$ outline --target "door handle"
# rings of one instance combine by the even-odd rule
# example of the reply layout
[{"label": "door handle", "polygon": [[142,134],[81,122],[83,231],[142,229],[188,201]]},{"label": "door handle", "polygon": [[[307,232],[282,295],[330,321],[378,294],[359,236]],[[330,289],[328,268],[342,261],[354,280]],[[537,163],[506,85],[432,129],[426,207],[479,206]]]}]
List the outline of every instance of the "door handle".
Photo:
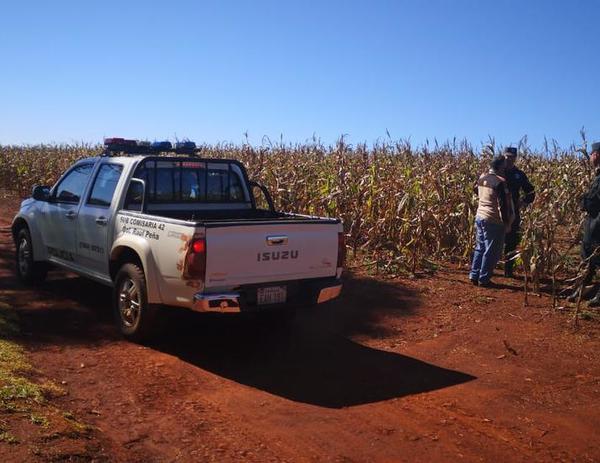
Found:
[{"label": "door handle", "polygon": [[102,225],[103,226],[107,225],[107,221],[108,222],[106,218],[102,216],[101,216],[97,218],[96,217],[95,221],[98,225]]},{"label": "door handle", "polygon": [[277,235],[273,236],[268,236],[266,237],[267,245],[269,246],[280,245],[284,245],[288,244],[288,237],[284,235]]},{"label": "door handle", "polygon": [[69,219],[74,219],[77,215],[78,214],[74,211],[72,210],[65,213],[65,217]]}]

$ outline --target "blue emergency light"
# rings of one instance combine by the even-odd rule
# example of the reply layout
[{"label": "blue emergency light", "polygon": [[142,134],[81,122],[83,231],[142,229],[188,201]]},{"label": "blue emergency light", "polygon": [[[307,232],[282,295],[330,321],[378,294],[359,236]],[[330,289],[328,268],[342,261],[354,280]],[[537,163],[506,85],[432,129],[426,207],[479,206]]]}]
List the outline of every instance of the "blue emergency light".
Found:
[{"label": "blue emergency light", "polygon": [[196,143],[191,141],[184,141],[182,142],[177,142],[175,146],[175,151],[178,153],[194,153],[196,150]]},{"label": "blue emergency light", "polygon": [[151,144],[151,148],[156,151],[168,151],[172,150],[172,146],[171,142],[167,141],[156,141],[152,143]]}]

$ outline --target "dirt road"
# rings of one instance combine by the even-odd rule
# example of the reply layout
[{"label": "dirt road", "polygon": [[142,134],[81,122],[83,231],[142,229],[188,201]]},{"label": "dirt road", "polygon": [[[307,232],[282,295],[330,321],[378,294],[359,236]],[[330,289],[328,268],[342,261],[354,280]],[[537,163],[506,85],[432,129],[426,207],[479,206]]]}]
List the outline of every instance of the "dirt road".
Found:
[{"label": "dirt road", "polygon": [[341,300],[301,313],[290,337],[273,333],[273,328],[250,320],[175,312],[166,318],[167,329],[161,340],[145,347],[122,341],[111,324],[110,290],[80,278],[56,272],[38,290],[19,286],[13,273],[13,250],[8,227],[16,205],[8,202],[0,216],[0,296],[20,311],[24,333],[23,341],[41,375],[63,385],[67,393],[53,402],[95,428],[88,436],[68,444],[66,437],[42,431],[21,439],[21,445],[0,444],[1,461],[89,460],[106,461],[290,461],[341,462],[400,461],[600,461],[600,361],[597,322],[585,322],[578,332],[571,330],[567,315],[551,312],[548,297],[531,297],[531,307],[523,308],[519,282],[500,279],[507,286],[498,290],[471,287],[463,271],[448,269],[439,271],[435,277],[389,281],[357,276],[348,279]]}]

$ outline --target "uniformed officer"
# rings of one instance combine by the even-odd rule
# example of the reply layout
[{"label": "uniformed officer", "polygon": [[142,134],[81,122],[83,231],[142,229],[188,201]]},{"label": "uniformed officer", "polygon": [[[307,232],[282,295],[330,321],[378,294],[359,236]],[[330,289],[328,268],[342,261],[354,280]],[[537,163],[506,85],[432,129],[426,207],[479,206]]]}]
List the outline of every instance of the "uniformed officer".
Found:
[{"label": "uniformed officer", "polygon": [[514,253],[520,241],[520,224],[521,220],[520,215],[520,208],[525,205],[532,203],[535,198],[535,191],[526,174],[515,165],[517,154],[517,148],[513,147],[506,147],[503,154],[506,160],[506,165],[505,176],[508,188],[512,197],[515,215],[515,219],[510,230],[506,235],[504,248],[505,260],[504,272],[506,277],[513,277],[514,258]]},{"label": "uniformed officer", "polygon": [[[595,250],[600,244],[600,142],[592,143],[592,150],[590,156],[590,161],[595,171],[595,176],[587,192],[582,196],[581,203],[581,207],[587,214],[584,222],[583,235],[581,250],[582,258],[587,259],[591,257]],[[589,271],[584,278],[583,285],[589,284],[592,280],[597,268],[600,266],[600,257],[591,258]],[[600,291],[589,302],[589,306],[594,307],[600,307]],[[568,298],[571,302],[577,300],[578,294],[578,289]]]}]

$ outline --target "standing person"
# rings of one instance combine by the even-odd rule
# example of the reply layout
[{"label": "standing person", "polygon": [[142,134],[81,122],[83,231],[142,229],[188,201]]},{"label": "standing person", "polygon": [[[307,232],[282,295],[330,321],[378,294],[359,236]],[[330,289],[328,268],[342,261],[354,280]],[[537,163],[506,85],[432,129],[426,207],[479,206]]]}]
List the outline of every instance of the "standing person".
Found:
[{"label": "standing person", "polygon": [[[520,231],[520,224],[521,220],[520,213],[520,208],[525,205],[531,204],[535,198],[535,191],[526,174],[515,165],[517,157],[517,148],[511,147],[507,147],[504,151],[504,156],[506,160],[506,169],[505,176],[508,188],[511,194],[514,207],[515,218],[511,228],[505,237],[504,252],[505,256],[504,275],[511,278],[514,276],[513,271],[514,264],[513,255],[520,241],[521,236]],[[521,189],[523,193],[521,197]]]},{"label": "standing person", "polygon": [[491,163],[489,172],[480,176],[476,185],[477,192],[479,199],[475,222],[476,234],[476,243],[469,278],[473,284],[486,287],[493,286],[491,279],[495,267],[501,257],[505,234],[510,229],[511,221],[514,217],[510,193],[504,176],[506,160],[503,156],[496,156]]},{"label": "standing person", "polygon": [[[589,158],[592,165],[595,170],[595,177],[586,193],[582,196],[581,203],[582,209],[586,212],[586,216],[583,229],[583,237],[581,247],[581,254],[583,259],[589,259],[600,244],[600,142],[592,143],[592,151]],[[582,285],[584,286],[591,283],[597,268],[600,264],[600,256],[592,257],[589,266],[589,271],[585,276]],[[600,307],[600,291],[589,301],[588,305],[592,307]],[[579,287],[567,298],[572,302],[576,301],[579,295]]]}]

